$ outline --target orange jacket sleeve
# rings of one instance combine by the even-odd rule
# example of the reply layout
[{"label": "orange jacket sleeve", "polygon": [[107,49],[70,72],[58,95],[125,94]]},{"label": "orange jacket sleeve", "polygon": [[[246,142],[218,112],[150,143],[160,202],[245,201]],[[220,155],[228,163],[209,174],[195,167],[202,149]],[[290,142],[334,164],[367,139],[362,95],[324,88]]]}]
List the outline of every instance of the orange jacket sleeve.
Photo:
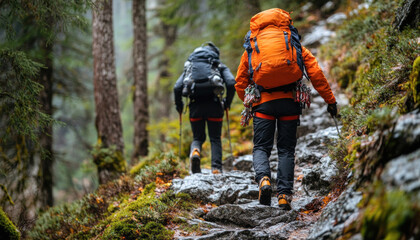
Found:
[{"label": "orange jacket sleeve", "polygon": [[248,62],[248,55],[246,51],[245,50],[242,56],[238,69],[235,81],[236,81],[235,87],[239,98],[243,101],[244,101],[245,90],[249,84]]},{"label": "orange jacket sleeve", "polygon": [[317,60],[316,59],[309,50],[302,46],[302,55],[306,69],[306,71],[309,77],[312,84],[324,100],[326,103],[331,104],[336,103],[336,100],[333,93],[332,92],[329,84],[321,69],[318,64]]}]

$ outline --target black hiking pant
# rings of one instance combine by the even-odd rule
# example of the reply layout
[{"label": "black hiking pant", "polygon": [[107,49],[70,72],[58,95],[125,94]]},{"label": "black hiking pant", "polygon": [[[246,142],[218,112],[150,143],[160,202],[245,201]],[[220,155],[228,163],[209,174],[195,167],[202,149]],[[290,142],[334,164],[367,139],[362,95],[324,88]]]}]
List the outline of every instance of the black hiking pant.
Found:
[{"label": "black hiking pant", "polygon": [[253,150],[253,164],[256,175],[256,180],[258,184],[260,179],[265,176],[271,177],[271,173],[269,159],[273,146],[276,127],[277,127],[277,142],[278,158],[277,181],[277,193],[284,194],[293,194],[295,149],[297,140],[297,127],[299,124],[299,119],[291,120],[279,120],[278,118],[289,116],[301,115],[301,107],[292,99],[278,99],[273,101],[265,102],[253,108],[254,112],[260,113],[276,118],[272,119],[255,116],[253,120],[254,132],[254,136],[253,141],[254,145]]},{"label": "black hiking pant", "polygon": [[193,151],[194,148],[198,148],[201,153],[202,144],[206,141],[206,138],[205,126],[207,122],[208,133],[210,139],[211,147],[211,167],[222,170],[222,154],[221,135],[224,111],[221,105],[219,100],[210,98],[212,99],[202,101],[193,101],[189,104],[190,112],[190,121],[193,134],[193,140],[190,151]]}]

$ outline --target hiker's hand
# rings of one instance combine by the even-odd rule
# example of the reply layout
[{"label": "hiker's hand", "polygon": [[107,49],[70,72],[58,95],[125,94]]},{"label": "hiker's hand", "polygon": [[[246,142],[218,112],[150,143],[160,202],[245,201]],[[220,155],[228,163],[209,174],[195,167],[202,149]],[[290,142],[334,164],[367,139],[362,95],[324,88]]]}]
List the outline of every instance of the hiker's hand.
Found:
[{"label": "hiker's hand", "polygon": [[176,104],[176,109],[179,114],[182,114],[183,109],[183,105],[185,104],[182,103],[177,105]]},{"label": "hiker's hand", "polygon": [[225,97],[222,101],[224,110],[229,110],[230,109],[230,105],[229,107],[228,105]]},{"label": "hiker's hand", "polygon": [[330,114],[332,117],[336,117],[337,115],[337,103],[332,103],[334,104],[328,104],[327,110]]}]

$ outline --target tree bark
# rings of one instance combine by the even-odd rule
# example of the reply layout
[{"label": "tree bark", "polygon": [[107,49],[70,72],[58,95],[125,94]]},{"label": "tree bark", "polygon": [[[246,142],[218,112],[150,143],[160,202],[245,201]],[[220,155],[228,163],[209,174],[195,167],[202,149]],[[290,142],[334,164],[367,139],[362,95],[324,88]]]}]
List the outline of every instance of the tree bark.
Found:
[{"label": "tree bark", "polygon": [[[52,144],[53,146],[53,132],[52,125],[48,125],[42,129],[39,138],[39,142],[42,149],[40,156],[40,186],[41,194],[39,194],[41,206],[44,209],[49,206],[53,206],[54,201],[53,198],[53,168],[54,158]],[[52,104],[53,94],[53,82],[52,77],[53,71],[52,50],[52,44],[48,44],[46,39],[40,41],[43,58],[45,60],[44,64],[45,68],[41,68],[39,76],[39,83],[44,87],[40,94],[40,101],[41,111],[49,116],[53,116],[53,108]]]},{"label": "tree bark", "polygon": [[246,3],[247,7],[252,15],[256,14],[260,12],[261,12],[261,5],[259,0],[247,0],[246,2],[245,0],[245,5]]},{"label": "tree bark", "polygon": [[101,148],[115,148],[117,155],[122,158],[113,157],[114,164],[102,165],[102,159],[94,159],[98,167],[99,183],[103,184],[118,177],[123,170],[117,167],[122,165],[117,161],[123,161],[122,156],[124,145],[122,133],[122,128],[118,98],[116,79],[115,60],[114,49],[112,11],[112,0],[97,0],[95,3],[96,9],[93,10],[93,52],[94,74],[94,92],[96,116],[95,122],[98,136],[98,142]]},{"label": "tree bark", "polygon": [[158,76],[156,82],[156,86],[155,99],[160,103],[155,117],[158,119],[165,118],[163,117],[169,118],[170,112],[173,107],[172,98],[173,100],[172,92],[173,82],[172,75],[170,71],[170,59],[168,55],[167,51],[172,48],[177,38],[177,26],[167,24],[161,21],[159,26],[160,28],[158,32],[164,39],[164,46],[163,53],[159,61],[159,71]]},{"label": "tree bark", "polygon": [[132,156],[132,164],[137,163],[139,156],[147,156],[148,152],[148,132],[146,128],[149,121],[147,85],[147,63],[146,59],[147,55],[147,43],[146,0],[133,0],[133,21],[134,39],[133,48],[134,70],[133,77],[134,75],[134,93],[133,97],[134,123],[134,139],[133,137],[134,150]]}]

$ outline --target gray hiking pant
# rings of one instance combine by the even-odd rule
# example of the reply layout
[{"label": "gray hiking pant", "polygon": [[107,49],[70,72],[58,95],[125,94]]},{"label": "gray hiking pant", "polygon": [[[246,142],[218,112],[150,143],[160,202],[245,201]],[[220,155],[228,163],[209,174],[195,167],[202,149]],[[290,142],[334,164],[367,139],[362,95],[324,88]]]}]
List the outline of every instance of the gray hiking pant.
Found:
[{"label": "gray hiking pant", "polygon": [[[293,194],[295,149],[297,140],[296,132],[300,120],[272,120],[258,117],[254,117],[253,121],[254,131],[254,136],[253,141],[254,145],[253,150],[253,164],[256,175],[255,179],[259,183],[260,179],[265,176],[271,177],[271,173],[269,159],[273,146],[276,127],[277,127],[277,143],[278,157],[277,182],[277,193],[284,194]],[[300,115],[301,111],[299,104],[294,102],[293,99],[279,99],[263,103],[255,107],[253,111],[258,112],[278,118],[284,116]]]}]

